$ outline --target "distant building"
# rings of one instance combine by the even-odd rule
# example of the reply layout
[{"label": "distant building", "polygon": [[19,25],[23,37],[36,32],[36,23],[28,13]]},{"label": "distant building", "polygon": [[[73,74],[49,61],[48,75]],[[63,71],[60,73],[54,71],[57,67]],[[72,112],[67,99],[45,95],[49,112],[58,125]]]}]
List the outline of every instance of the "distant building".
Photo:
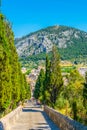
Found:
[{"label": "distant building", "polygon": [[22,67],[21,71],[23,72],[21,73],[26,73],[26,71],[27,71],[25,67]]},{"label": "distant building", "polygon": [[81,75],[84,76],[85,76],[85,74],[87,71],[87,67],[80,67],[78,70]]},{"label": "distant building", "polygon": [[31,79],[35,81],[37,80],[37,75],[35,74],[29,74],[29,79]]}]

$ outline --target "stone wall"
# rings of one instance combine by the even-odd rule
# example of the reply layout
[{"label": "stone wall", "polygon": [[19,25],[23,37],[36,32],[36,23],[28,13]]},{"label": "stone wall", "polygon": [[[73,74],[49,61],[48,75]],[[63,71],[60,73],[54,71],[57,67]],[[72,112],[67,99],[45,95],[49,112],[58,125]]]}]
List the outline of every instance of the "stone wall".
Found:
[{"label": "stone wall", "polygon": [[55,110],[46,106],[44,106],[44,110],[47,114],[53,121],[56,125],[57,123],[57,125],[60,129],[61,130],[87,130],[87,127],[83,125],[78,122],[77,122],[72,119],[68,118],[68,117],[61,114]]},{"label": "stone wall", "polygon": [[4,117],[0,119],[0,130],[10,130],[11,125],[13,125],[18,117],[20,113],[22,110],[22,106],[20,106],[14,110],[10,113],[8,114]]}]

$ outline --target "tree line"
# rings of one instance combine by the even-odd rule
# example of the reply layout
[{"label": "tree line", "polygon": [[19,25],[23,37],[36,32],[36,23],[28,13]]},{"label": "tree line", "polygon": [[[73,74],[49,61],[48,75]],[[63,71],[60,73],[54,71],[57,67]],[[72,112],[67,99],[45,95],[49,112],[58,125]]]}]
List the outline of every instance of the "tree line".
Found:
[{"label": "tree line", "polygon": [[26,82],[26,80],[25,75],[22,74],[20,64],[18,61],[18,57],[15,46],[14,45],[14,33],[12,31],[10,22],[8,22],[8,21],[3,14],[0,13],[0,112],[12,109],[16,107],[19,102],[19,101],[23,101],[25,98],[29,98],[30,96],[30,90],[29,86]]},{"label": "tree line", "polygon": [[63,79],[61,74],[60,63],[60,56],[59,56],[57,48],[54,46],[53,45],[52,52],[52,56],[50,61],[48,56],[46,56],[46,71],[44,74],[44,70],[41,69],[40,73],[37,80],[35,88],[34,95],[36,99],[39,99],[46,104],[53,107],[55,106],[56,100],[58,96],[58,95],[60,92],[63,85]]},{"label": "tree line", "polygon": [[[81,76],[76,68],[71,71],[70,74],[67,74],[63,76],[61,72],[60,63],[60,57],[58,53],[57,49],[54,45],[52,51],[52,58],[51,56],[50,60],[48,56],[46,56],[46,63],[45,72],[42,68],[39,75],[35,86],[34,97],[42,103],[54,108],[55,109],[72,118],[82,123],[87,124],[87,72],[85,78],[85,79]],[[66,80],[66,84],[64,84],[65,81],[63,80]]]}]

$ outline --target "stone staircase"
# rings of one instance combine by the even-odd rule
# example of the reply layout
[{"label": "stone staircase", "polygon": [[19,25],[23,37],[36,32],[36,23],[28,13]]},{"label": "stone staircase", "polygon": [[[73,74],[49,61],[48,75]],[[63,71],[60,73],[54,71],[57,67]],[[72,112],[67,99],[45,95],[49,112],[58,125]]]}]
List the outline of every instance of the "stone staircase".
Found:
[{"label": "stone staircase", "polygon": [[27,104],[22,110],[19,117],[17,118],[16,122],[12,125],[11,126],[10,130],[59,130],[59,129],[52,121],[46,114],[40,106],[32,106],[31,104],[31,106]]},{"label": "stone staircase", "polygon": [[36,104],[34,101],[33,103],[28,101],[23,107],[21,106],[20,106],[16,109],[14,110],[10,113],[1,119],[0,120],[0,130],[87,130],[87,126],[85,126],[81,124],[80,123],[73,120],[74,119],[68,118],[69,117],[63,115],[57,111],[47,106],[44,106],[44,110],[42,109],[40,105],[36,105]]}]

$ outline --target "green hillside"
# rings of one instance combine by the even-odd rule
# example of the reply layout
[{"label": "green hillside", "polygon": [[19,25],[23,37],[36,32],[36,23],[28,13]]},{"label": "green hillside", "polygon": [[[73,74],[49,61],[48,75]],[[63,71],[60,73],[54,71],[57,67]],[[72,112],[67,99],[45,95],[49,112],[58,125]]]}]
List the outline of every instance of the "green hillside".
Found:
[{"label": "green hillside", "polygon": [[50,54],[48,55],[50,56],[52,48],[53,45],[55,44],[58,48],[62,60],[70,60],[77,63],[82,62],[86,63],[87,51],[87,33],[83,31],[70,27],[64,26],[51,26],[53,27],[48,27],[44,29],[42,29],[38,31],[22,37],[22,38],[17,39],[16,38],[15,43],[19,57],[23,64],[23,61],[33,61],[44,60],[45,58],[46,53]]}]

